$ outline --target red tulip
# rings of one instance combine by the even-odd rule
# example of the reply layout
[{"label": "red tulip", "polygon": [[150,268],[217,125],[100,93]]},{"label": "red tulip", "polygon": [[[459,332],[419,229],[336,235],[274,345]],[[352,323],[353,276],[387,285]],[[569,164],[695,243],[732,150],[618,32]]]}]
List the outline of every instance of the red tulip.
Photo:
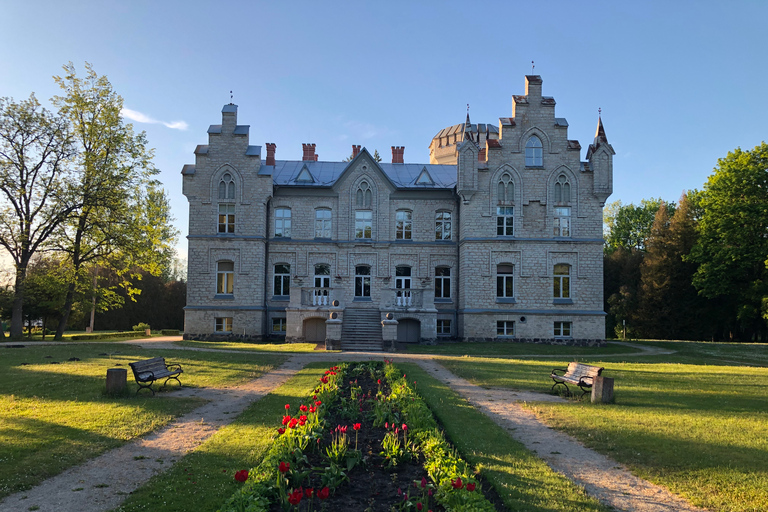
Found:
[{"label": "red tulip", "polygon": [[469,483],[466,485],[466,489],[471,492],[475,491],[476,488],[476,484],[474,483]]},{"label": "red tulip", "polygon": [[295,428],[298,423],[298,420],[294,418],[293,419],[292,418],[288,424],[288,427],[292,429]]},{"label": "red tulip", "polygon": [[452,487],[455,489],[460,489],[463,487],[463,483],[460,477],[459,476],[456,480],[452,480],[451,483]]},{"label": "red tulip", "polygon": [[402,429],[403,431],[407,431],[408,429],[407,425],[404,422],[402,425]]},{"label": "red tulip", "polygon": [[298,505],[300,502],[303,496],[303,491],[302,489],[298,489],[290,494],[288,497],[288,500],[291,505]]},{"label": "red tulip", "polygon": [[313,488],[307,488],[306,490],[305,488],[305,493],[308,498],[312,498],[311,497],[314,491]]},{"label": "red tulip", "polygon": [[418,511],[422,511],[423,507],[422,503],[420,502],[418,502],[416,506],[416,507]]},{"label": "red tulip", "polygon": [[290,463],[286,462],[280,462],[279,465],[279,472],[284,473],[285,473],[290,470]]},{"label": "red tulip", "polygon": [[300,411],[303,412],[307,412],[308,409],[306,405],[301,405],[300,407]]},{"label": "red tulip", "polygon": [[290,409],[290,404],[285,404],[285,409],[288,410]]},{"label": "red tulip", "polygon": [[284,415],[282,421],[282,425],[286,425],[290,422],[291,418],[292,417],[288,415]]},{"label": "red tulip", "polygon": [[245,482],[247,479],[249,474],[247,470],[240,470],[235,473],[235,480],[239,482]]},{"label": "red tulip", "polygon": [[278,428],[277,430],[279,435],[280,435],[284,434],[285,430],[284,428]]},{"label": "red tulip", "polygon": [[422,477],[421,482],[421,486],[422,488],[426,488],[427,484],[427,481],[425,477]]},{"label": "red tulip", "polygon": [[378,385],[381,385],[381,379],[378,379],[377,382]]},{"label": "red tulip", "polygon": [[322,401],[319,400],[315,402],[315,405],[318,406],[322,405]]},{"label": "red tulip", "polygon": [[360,430],[361,426],[361,423],[355,423],[354,425],[353,423],[353,428],[355,431]]},{"label": "red tulip", "polygon": [[324,500],[328,498],[329,496],[329,488],[326,486],[321,489],[321,490],[317,492],[317,496],[320,500]]}]

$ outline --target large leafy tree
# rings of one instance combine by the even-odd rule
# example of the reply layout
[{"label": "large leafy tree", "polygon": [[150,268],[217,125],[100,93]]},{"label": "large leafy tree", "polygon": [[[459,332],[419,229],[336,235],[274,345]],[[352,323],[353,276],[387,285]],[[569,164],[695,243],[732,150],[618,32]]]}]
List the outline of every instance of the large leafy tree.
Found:
[{"label": "large leafy tree", "polygon": [[750,151],[736,149],[720,160],[705,186],[701,200],[702,215],[699,224],[699,238],[691,253],[691,259],[700,265],[693,279],[694,284],[704,296],[721,300],[735,322],[731,334],[744,340],[751,340],[758,336],[764,340],[768,337],[763,310],[764,301],[768,294],[768,269],[765,264],[768,253],[768,145],[764,142]]},{"label": "large leafy tree", "polygon": [[57,339],[62,336],[75,300],[78,282],[92,279],[92,266],[105,266],[115,269],[122,278],[124,286],[129,286],[136,267],[157,271],[156,255],[164,253],[153,249],[173,241],[161,239],[163,226],[151,225],[148,221],[146,197],[156,185],[154,178],[158,171],[152,163],[153,151],[148,147],[145,133],[135,134],[131,125],[124,122],[120,115],[123,102],[106,77],[97,75],[90,64],[85,65],[85,78],[78,77],[74,65],[70,63],[64,67],[64,75],[53,77],[64,92],[61,96],[54,97],[53,102],[72,125],[74,139],[78,153],[75,165],[77,176],[69,188],[70,202],[77,205],[60,231],[58,249],[68,254],[71,276],[62,313],[56,333]]},{"label": "large leafy tree", "polygon": [[656,214],[662,203],[666,204],[670,217],[674,212],[674,203],[665,202],[658,198],[642,199],[639,206],[632,204],[625,205],[619,200],[607,205],[604,211],[604,222],[606,234],[605,252],[610,253],[618,249],[633,250],[645,250],[645,243],[650,235]]},{"label": "large leafy tree", "polygon": [[10,255],[15,265],[15,281],[10,334],[12,338],[21,338],[23,328],[23,309],[27,269],[31,260],[36,253],[50,244],[54,235],[76,206],[66,194],[66,185],[71,178],[70,170],[66,164],[72,156],[72,143],[67,120],[42,108],[32,94],[29,99],[18,103],[6,98],[0,99],[0,244]]}]

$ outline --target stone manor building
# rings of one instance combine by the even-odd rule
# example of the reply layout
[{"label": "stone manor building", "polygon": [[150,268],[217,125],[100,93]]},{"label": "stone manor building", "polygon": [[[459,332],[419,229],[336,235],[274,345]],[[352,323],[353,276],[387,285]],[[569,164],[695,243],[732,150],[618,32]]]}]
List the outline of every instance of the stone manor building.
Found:
[{"label": "stone manor building", "polygon": [[183,166],[183,192],[190,204],[187,305],[185,309],[185,338],[211,340],[284,338],[288,341],[326,342],[328,347],[380,348],[393,342],[432,342],[443,339],[470,341],[502,340],[578,344],[601,342],[605,336],[603,302],[602,209],[612,190],[613,152],[599,118],[597,132],[581,162],[581,144],[568,138],[568,121],[555,116],[555,99],[542,95],[541,76],[526,76],[526,94],[513,96],[511,117],[501,117],[497,126],[467,122],[440,130],[430,143],[430,163],[405,163],[404,147],[392,147],[392,162],[376,162],[365,148],[354,146],[351,161],[331,162],[318,160],[314,144],[304,144],[301,160],[278,160],[276,144],[266,143],[264,159],[261,146],[249,145],[249,126],[237,124],[237,105],[229,104],[222,109],[222,123],[208,128],[208,144],[195,148],[195,164]]}]

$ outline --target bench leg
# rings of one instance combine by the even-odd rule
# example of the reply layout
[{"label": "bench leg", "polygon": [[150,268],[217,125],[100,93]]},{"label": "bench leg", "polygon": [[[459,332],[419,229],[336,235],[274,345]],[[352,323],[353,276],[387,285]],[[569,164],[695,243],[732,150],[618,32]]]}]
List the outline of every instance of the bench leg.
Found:
[{"label": "bench leg", "polygon": [[177,376],[172,376],[167,378],[162,387],[164,388],[170,379],[173,379],[177,381],[179,385],[179,387],[183,387],[180,381]]},{"label": "bench leg", "polygon": [[563,385],[565,389],[566,393],[566,396],[571,396],[571,394],[570,390],[565,382],[558,381],[557,380],[553,386],[552,385],[551,392],[555,393],[554,392],[557,385]]},{"label": "bench leg", "polygon": [[153,389],[152,388],[152,383],[155,381],[151,381],[148,385],[146,384],[141,384],[143,383],[139,382],[136,383],[140,386],[137,390],[136,394],[138,394],[140,390],[144,388],[149,389],[154,397],[155,393]]}]

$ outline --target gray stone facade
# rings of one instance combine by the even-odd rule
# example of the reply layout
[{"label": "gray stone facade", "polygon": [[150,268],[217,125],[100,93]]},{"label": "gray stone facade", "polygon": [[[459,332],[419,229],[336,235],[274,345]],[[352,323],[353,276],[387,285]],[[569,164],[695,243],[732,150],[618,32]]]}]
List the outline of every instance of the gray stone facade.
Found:
[{"label": "gray stone facade", "polygon": [[434,138],[431,147],[440,149],[440,164],[403,164],[403,148],[393,147],[393,163],[377,163],[365,149],[355,145],[351,162],[322,162],[314,155],[315,145],[305,144],[301,161],[275,160],[276,146],[268,143],[264,161],[261,147],[249,145],[248,126],[237,125],[237,105],[224,106],[222,124],[209,127],[209,144],[196,147],[196,164],[183,166],[183,190],[190,204],[188,289],[184,336],[193,339],[285,339],[289,341],[326,341],[327,346],[355,348],[352,333],[360,331],[377,343],[405,342],[433,342],[444,338],[471,341],[501,340],[593,345],[604,340],[602,241],[602,207],[612,191],[612,150],[601,123],[582,163],[579,142],[568,139],[566,119],[555,118],[555,100],[542,95],[541,77],[526,76],[526,95],[514,96],[512,117],[500,118],[497,137],[483,133],[467,119],[464,131],[447,147],[448,138]]}]

